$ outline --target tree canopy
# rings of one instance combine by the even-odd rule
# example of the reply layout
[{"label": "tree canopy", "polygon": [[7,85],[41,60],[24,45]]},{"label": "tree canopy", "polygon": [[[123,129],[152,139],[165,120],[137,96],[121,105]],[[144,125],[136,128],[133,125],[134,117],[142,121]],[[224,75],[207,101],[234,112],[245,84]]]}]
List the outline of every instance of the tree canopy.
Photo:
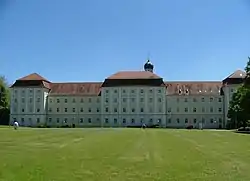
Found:
[{"label": "tree canopy", "polygon": [[245,127],[247,126],[250,119],[250,57],[248,57],[248,61],[246,67],[245,66],[246,76],[242,85],[237,90],[233,95],[231,100],[230,103],[228,114],[228,118],[232,119],[231,120],[229,123],[231,128]]},{"label": "tree canopy", "polygon": [[0,108],[9,108],[10,104],[10,93],[8,85],[5,77],[4,76],[0,76]]}]

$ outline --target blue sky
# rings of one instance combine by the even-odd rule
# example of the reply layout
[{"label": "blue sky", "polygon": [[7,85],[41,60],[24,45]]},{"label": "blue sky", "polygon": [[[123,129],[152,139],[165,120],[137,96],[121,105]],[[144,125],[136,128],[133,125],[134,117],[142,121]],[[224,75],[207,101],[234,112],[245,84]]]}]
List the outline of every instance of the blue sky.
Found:
[{"label": "blue sky", "polygon": [[166,80],[221,80],[237,69],[243,69],[250,54],[250,0],[104,0],[0,0],[0,74],[5,75],[10,83],[23,76],[36,72],[53,82],[74,81],[103,81],[105,77],[121,70],[142,70],[148,54],[155,67],[155,73],[161,76]]}]

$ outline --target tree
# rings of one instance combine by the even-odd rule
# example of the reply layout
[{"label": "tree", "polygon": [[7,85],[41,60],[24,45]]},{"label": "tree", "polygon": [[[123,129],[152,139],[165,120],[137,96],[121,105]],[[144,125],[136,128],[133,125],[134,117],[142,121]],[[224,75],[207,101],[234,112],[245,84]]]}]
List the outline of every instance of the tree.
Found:
[{"label": "tree", "polygon": [[230,117],[229,127],[231,128],[246,127],[250,119],[250,57],[247,58],[249,59],[245,68],[246,73],[246,77],[244,79],[243,85],[239,87],[237,91],[233,94],[232,99],[230,102],[230,104],[228,114],[229,119]]},{"label": "tree", "polygon": [[0,124],[8,124],[9,122],[10,105],[10,93],[8,85],[5,77],[4,76],[0,76]]}]

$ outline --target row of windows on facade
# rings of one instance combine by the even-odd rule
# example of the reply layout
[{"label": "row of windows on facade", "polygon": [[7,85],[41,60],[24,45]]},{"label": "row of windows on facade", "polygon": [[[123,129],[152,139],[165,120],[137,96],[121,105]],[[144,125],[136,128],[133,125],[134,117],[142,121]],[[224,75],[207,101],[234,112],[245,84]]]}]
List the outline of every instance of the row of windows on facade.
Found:
[{"label": "row of windows on facade", "polygon": [[[195,118],[194,117],[193,122],[187,118],[184,119],[185,123],[188,124],[194,123],[194,124],[198,123],[197,119]],[[217,123],[214,118],[210,118],[210,123],[213,124]],[[118,123],[118,119],[116,118],[114,118],[113,121],[115,124]],[[68,123],[68,118],[64,118],[63,121],[64,123]],[[84,118],[80,118],[79,123],[84,123]],[[92,123],[92,118],[88,118],[87,121],[88,123]],[[127,119],[125,118],[123,118],[122,121],[122,123],[127,123]],[[161,119],[157,119],[157,123],[161,124],[162,123]],[[178,117],[176,120],[176,123],[180,124],[180,120]],[[105,118],[105,123],[109,123],[109,119],[107,118]],[[142,117],[140,120],[140,123],[144,123],[144,119]],[[59,123],[60,123],[60,118],[56,118],[56,122]],[[48,118],[48,122],[50,123],[52,122],[52,118]],[[135,123],[135,119],[132,118],[131,121],[132,124]],[[169,125],[171,122],[172,124],[172,121],[170,117],[168,120]],[[218,119],[220,125],[222,122],[222,118],[221,118]],[[205,123],[205,118],[202,118],[201,122],[204,123]],[[153,123],[153,119],[149,119],[149,123]],[[37,123],[40,123],[40,118],[37,118]],[[24,118],[21,118],[21,122],[24,123]],[[98,122],[101,120],[98,118],[95,120]],[[29,119],[30,123],[32,120],[30,117]],[[14,121],[16,121],[16,118],[14,118]],[[74,121],[74,118],[71,120]]]},{"label": "row of windows on facade", "polygon": [[[122,121],[122,123],[126,123],[128,122],[126,118],[123,118]],[[113,121],[115,124],[118,123],[118,119],[116,118],[114,118]],[[79,123],[84,123],[84,118],[80,118]],[[108,118],[105,118],[104,122],[107,123],[109,123],[110,122]],[[64,118],[63,122],[66,123],[68,123],[68,118]],[[90,118],[88,118],[87,121],[88,123],[92,123],[92,119]],[[144,119],[142,117],[140,120],[140,123],[144,123]],[[132,124],[135,123],[135,119],[132,118],[131,121]],[[157,123],[161,123],[162,122],[161,119],[157,119]],[[57,118],[56,121],[58,123],[60,123],[60,118]],[[153,119],[149,119],[149,123],[153,123]],[[48,118],[48,121],[51,122],[52,122],[52,118]],[[95,120],[98,122],[101,120],[98,118]],[[72,120],[74,123],[74,118]]]},{"label": "row of windows on facade", "polygon": [[[25,99],[24,96],[21,100],[22,103],[25,103]],[[114,103],[118,102],[118,100],[119,99],[115,98],[113,100]],[[213,102],[214,100],[214,98],[212,97],[210,97],[210,102]],[[29,98],[29,102],[31,103],[33,102],[33,98]],[[127,98],[123,98],[122,100],[123,102],[127,102]],[[157,102],[162,102],[162,98],[158,98]],[[72,100],[73,103],[76,103],[76,99],[74,97]],[[40,102],[41,100],[41,99],[39,96],[37,99],[37,102]],[[201,102],[205,102],[205,98],[203,98],[205,97],[201,98]],[[91,104],[92,100],[90,97],[88,100],[89,104],[90,102]],[[107,102],[108,104],[109,100],[107,97],[105,100],[106,104]],[[135,102],[135,98],[131,98],[131,102]],[[140,102],[144,102],[144,98],[140,98]],[[153,98],[149,98],[149,102],[153,102]],[[188,98],[184,98],[184,102],[188,102]],[[197,102],[197,98],[193,98],[193,102]],[[222,102],[222,98],[218,98],[218,102]],[[68,99],[64,99],[64,103],[68,103]],[[82,104],[84,101],[83,97],[80,101]],[[53,104],[53,99],[49,99],[51,104],[52,102]],[[57,99],[57,103],[60,103],[60,99]],[[181,99],[177,98],[177,102],[180,102],[180,100]],[[14,102],[17,103],[17,99],[14,99]],[[97,103],[101,102],[99,101],[101,100],[97,99]]]},{"label": "row of windows on facade", "polygon": [[[29,93],[33,93],[34,92],[33,89],[29,89]],[[41,90],[39,89],[35,91],[38,93],[41,93]],[[17,89],[16,91],[15,89],[14,91],[17,96],[18,92]],[[22,94],[25,94],[25,90],[22,90]]]},{"label": "row of windows on facade", "polygon": [[[133,89],[129,91],[132,93],[136,93],[136,90]],[[159,88],[157,92],[159,93],[162,93],[162,90],[160,89]],[[111,90],[106,89],[105,93],[106,91],[107,95],[110,91]],[[140,89],[140,93],[144,93],[145,91],[142,89]],[[153,93],[153,89],[151,89],[150,88],[149,93]],[[116,90],[113,90],[114,93],[118,93],[118,90],[114,89]],[[126,93],[126,90],[124,89],[123,88],[122,93]]]},{"label": "row of windows on facade", "polygon": [[[214,108],[212,107],[210,107],[210,111],[211,113],[214,112]],[[189,109],[188,108],[184,108],[184,112],[189,112]],[[105,112],[109,112],[109,108],[107,106],[105,109]],[[122,112],[127,112],[127,110],[128,109],[124,108],[123,107]],[[133,108],[132,107],[131,112],[136,112],[136,110],[137,109]],[[76,108],[72,108],[72,112],[76,112],[77,109]],[[168,108],[168,113],[171,113],[172,109],[170,108]],[[68,112],[68,108],[64,108],[64,112]],[[140,108],[140,112],[144,112],[144,108]],[[193,108],[193,112],[197,112],[197,108]],[[218,108],[218,112],[222,112],[222,108]],[[202,112],[205,112],[205,108],[203,106],[202,108]],[[58,108],[57,107],[56,112],[60,112],[60,108]],[[82,108],[80,108],[80,112],[84,112],[84,109]],[[98,108],[96,108],[96,112],[100,112],[100,109]],[[118,109],[116,108],[114,108],[114,112],[118,112]],[[153,112],[153,109],[151,108],[149,108],[149,112]],[[92,109],[90,108],[89,107],[88,112],[92,112]],[[36,111],[36,112],[40,112],[40,108],[39,107]],[[162,112],[162,109],[160,108],[157,110],[160,112]],[[52,112],[52,108],[49,108],[49,112]],[[177,112],[180,112],[180,110],[181,109],[177,108]],[[17,111],[15,107],[13,111],[15,112]],[[25,110],[23,107],[22,112],[25,112]],[[33,112],[33,110],[31,107],[30,112]]]},{"label": "row of windows on facade", "polygon": [[[186,117],[184,121],[187,125],[188,122],[189,124],[192,123],[191,120],[190,120],[187,118]],[[211,124],[216,123],[217,123],[214,118],[210,118],[210,122]],[[194,117],[193,122],[194,124],[198,123],[197,119],[195,118]],[[178,118],[176,118],[176,123],[180,123],[180,119]],[[222,118],[220,118],[218,119],[220,124],[222,123]],[[204,123],[205,123],[205,118],[202,118],[201,122]],[[172,121],[170,117],[168,120],[168,123],[171,123]]]},{"label": "row of windows on facade", "polygon": [[[189,112],[189,108],[187,106],[185,109],[184,107],[184,112]],[[212,107],[210,107],[209,111],[212,112],[214,112],[214,108]],[[171,113],[172,111],[172,109],[170,108],[168,108],[168,113]],[[192,110],[193,112],[197,112],[197,108],[193,108]],[[203,107],[201,109],[202,112],[205,112],[206,109]],[[218,108],[218,112],[222,112],[222,108]],[[180,109],[177,107],[176,111],[179,112],[180,112]]]}]

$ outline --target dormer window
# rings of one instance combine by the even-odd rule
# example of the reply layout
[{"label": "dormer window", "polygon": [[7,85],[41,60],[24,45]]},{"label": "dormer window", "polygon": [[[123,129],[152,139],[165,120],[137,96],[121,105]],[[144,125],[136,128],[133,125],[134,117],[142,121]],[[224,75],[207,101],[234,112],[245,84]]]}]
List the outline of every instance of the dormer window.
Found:
[{"label": "dormer window", "polygon": [[179,94],[183,93],[182,92],[180,88],[179,90]]},{"label": "dormer window", "polygon": [[189,91],[190,90],[186,89],[186,94],[189,94]]},{"label": "dormer window", "polygon": [[200,93],[203,91],[199,90],[199,94]]}]

